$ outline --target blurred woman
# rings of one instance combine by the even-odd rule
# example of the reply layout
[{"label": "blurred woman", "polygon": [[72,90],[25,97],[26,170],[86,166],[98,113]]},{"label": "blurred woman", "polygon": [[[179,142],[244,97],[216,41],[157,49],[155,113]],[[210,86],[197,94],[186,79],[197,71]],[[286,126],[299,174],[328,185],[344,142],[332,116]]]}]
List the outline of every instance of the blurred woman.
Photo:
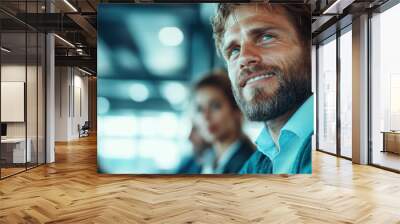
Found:
[{"label": "blurred woman", "polygon": [[189,141],[191,142],[192,146],[192,155],[184,159],[183,161],[178,168],[176,172],[178,174],[200,174],[202,170],[202,165],[204,160],[204,156],[210,154],[206,152],[208,151],[212,151],[210,143],[205,140],[200,134],[198,128],[194,125],[192,125],[192,127],[191,131],[189,135]]},{"label": "blurred woman", "polygon": [[238,173],[244,164],[252,154],[255,148],[254,146],[242,130],[243,117],[241,112],[237,105],[233,95],[229,78],[226,72],[220,71],[205,76],[194,85],[194,100],[195,112],[194,121],[204,139],[212,144],[213,152],[213,156],[208,156],[208,160],[203,162],[202,173]]}]

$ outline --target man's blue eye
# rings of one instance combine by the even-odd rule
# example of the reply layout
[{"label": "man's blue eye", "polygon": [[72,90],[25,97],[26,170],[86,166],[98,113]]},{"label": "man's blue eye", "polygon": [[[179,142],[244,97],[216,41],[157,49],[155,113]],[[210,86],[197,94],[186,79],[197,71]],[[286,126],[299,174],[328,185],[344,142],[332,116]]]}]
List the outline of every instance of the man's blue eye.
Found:
[{"label": "man's blue eye", "polygon": [[233,48],[231,51],[231,56],[236,54],[240,53],[240,49],[238,48]]},{"label": "man's blue eye", "polygon": [[271,41],[273,37],[271,35],[265,34],[262,36],[262,41],[265,42],[270,42]]}]

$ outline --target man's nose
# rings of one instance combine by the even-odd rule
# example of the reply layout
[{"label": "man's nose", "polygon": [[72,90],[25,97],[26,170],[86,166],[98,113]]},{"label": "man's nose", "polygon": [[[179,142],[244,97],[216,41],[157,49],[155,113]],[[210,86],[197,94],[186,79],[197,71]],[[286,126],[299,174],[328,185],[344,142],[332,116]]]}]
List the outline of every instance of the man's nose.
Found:
[{"label": "man's nose", "polygon": [[239,58],[240,68],[241,69],[258,64],[261,60],[261,57],[257,48],[258,47],[253,45],[255,44],[249,43],[244,43],[242,46]]}]

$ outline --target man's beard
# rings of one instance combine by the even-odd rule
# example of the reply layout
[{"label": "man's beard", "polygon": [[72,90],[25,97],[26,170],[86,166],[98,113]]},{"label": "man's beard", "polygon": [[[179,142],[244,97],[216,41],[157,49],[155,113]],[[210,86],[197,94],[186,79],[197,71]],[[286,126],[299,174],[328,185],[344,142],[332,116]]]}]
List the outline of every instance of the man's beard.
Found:
[{"label": "man's beard", "polygon": [[[238,86],[233,87],[234,96],[239,106],[247,118],[252,121],[266,121],[274,119],[300,106],[311,94],[311,80],[309,71],[310,69],[305,67],[311,65],[305,62],[302,66],[293,66],[287,70],[285,75],[282,69],[275,66],[267,66],[272,67],[278,82],[278,87],[272,95],[266,94],[264,88],[266,87],[261,87],[253,89],[252,97],[251,101],[246,101],[244,98],[240,87]],[[296,72],[293,70],[297,67]]]}]

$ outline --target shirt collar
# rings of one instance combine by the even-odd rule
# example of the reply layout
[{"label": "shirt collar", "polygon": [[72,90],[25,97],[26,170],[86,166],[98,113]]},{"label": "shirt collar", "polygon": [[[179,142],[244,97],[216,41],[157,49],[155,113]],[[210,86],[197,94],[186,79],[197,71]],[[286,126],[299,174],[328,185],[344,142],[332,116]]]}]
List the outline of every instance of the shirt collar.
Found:
[{"label": "shirt collar", "polygon": [[313,110],[314,112],[314,101],[313,96],[310,96],[300,107],[290,118],[281,130],[281,135],[283,131],[287,131],[291,132],[302,139],[306,139],[309,135],[313,133],[314,121]]},{"label": "shirt collar", "polygon": [[255,142],[257,146],[261,147],[262,148],[266,148],[270,147],[274,145],[274,143],[270,134],[267,127],[266,128],[265,124]]},{"label": "shirt collar", "polygon": [[[279,139],[285,131],[292,133],[301,139],[306,139],[311,133],[312,135],[314,125],[313,124],[314,120],[313,119],[313,112],[314,108],[313,103],[313,96],[310,96],[297,110],[289,119],[286,123],[281,130]],[[258,147],[258,150],[265,154],[271,158],[275,156],[278,151],[270,150],[274,148],[275,144],[266,126],[265,125],[255,142]]]}]

